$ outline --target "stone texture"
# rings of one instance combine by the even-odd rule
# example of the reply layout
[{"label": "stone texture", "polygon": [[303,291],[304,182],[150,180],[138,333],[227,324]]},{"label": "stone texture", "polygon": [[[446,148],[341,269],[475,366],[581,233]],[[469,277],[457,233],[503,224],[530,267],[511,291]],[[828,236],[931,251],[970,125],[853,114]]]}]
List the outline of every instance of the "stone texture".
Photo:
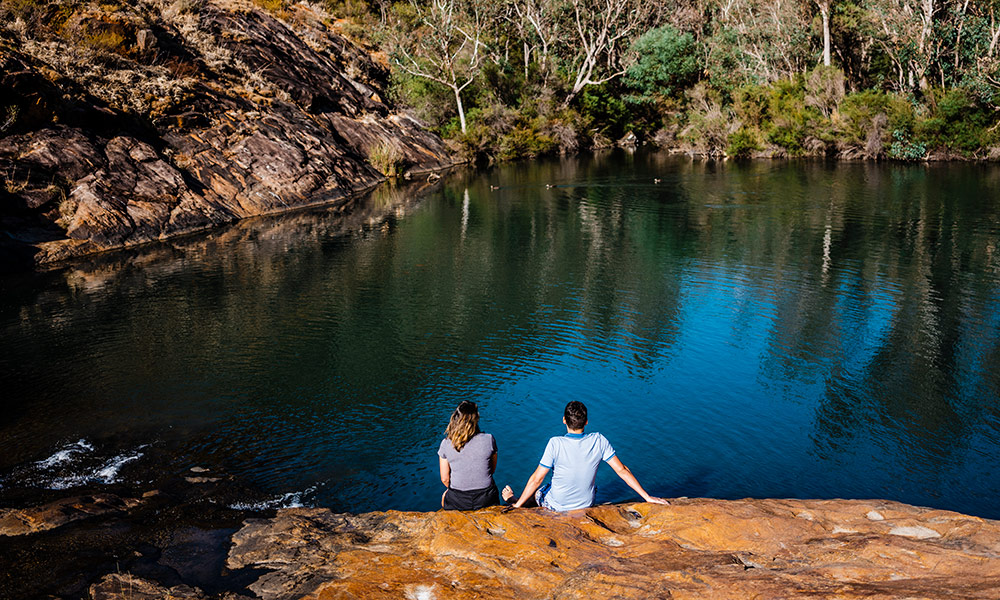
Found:
[{"label": "stone texture", "polygon": [[1000,523],[949,512],[881,501],[739,500],[678,499],[670,507],[641,504],[607,505],[560,515],[537,508],[502,513],[496,508],[475,512],[336,514],[324,509],[286,509],[272,519],[249,521],[234,537],[228,561],[229,568],[254,567],[269,570],[250,587],[263,600],[308,598],[312,600],[402,598],[588,598],[744,599],[749,598],[1000,599]]},{"label": "stone texture", "polygon": [[[88,600],[204,600],[209,597],[199,588],[186,585],[179,585],[170,587],[125,573],[108,574],[97,583],[90,586]],[[252,600],[247,596],[230,592],[214,597],[220,600]]]},{"label": "stone texture", "polygon": [[[185,585],[174,586],[169,588],[153,582],[127,574],[116,574],[106,575],[101,581],[91,586],[89,590],[89,599],[96,600],[202,600],[206,597],[200,589]],[[238,597],[230,596],[232,600]]]},{"label": "stone texture", "polygon": [[41,506],[21,509],[0,509],[0,536],[20,536],[54,529],[71,522],[96,516],[125,511],[139,504],[139,500],[119,497],[112,494],[97,494],[58,500]]},{"label": "stone texture", "polygon": [[0,106],[20,109],[12,129],[0,135],[0,262],[20,251],[32,265],[160,240],[238,220],[318,204],[341,203],[386,179],[367,159],[373,147],[392,146],[400,158],[403,170],[418,173],[449,168],[455,162],[443,141],[381,100],[389,77],[383,65],[336,33],[318,5],[296,4],[279,20],[248,0],[205,0],[194,13],[178,14],[171,3],[141,2],[112,11],[91,1],[77,6],[72,23],[109,22],[128,40],[113,57],[73,45],[73,39],[3,41],[12,32],[0,29]]}]

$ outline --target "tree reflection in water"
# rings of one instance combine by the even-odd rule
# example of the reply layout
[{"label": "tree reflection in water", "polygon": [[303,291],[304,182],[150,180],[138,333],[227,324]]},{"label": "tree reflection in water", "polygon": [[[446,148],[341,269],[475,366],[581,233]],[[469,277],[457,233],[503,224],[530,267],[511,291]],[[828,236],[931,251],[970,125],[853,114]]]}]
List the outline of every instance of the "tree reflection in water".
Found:
[{"label": "tree reflection in water", "polygon": [[[712,162],[658,154],[614,152],[451,174],[421,196],[411,188],[385,186],[346,215],[319,210],[255,222],[162,246],[83,262],[53,273],[6,278],[0,316],[6,421],[0,424],[0,473],[46,457],[63,440],[154,440],[170,449],[170,464],[131,464],[138,472],[181,473],[193,463],[208,463],[274,493],[316,489],[310,501],[346,510],[433,508],[438,492],[432,452],[449,412],[460,399],[474,398],[502,448],[498,478],[516,484],[558,426],[559,412],[569,397],[587,401],[594,426],[609,436],[640,477],[661,495],[860,497],[880,496],[999,517],[993,498],[1000,494],[1000,332],[998,290],[996,168],[965,165],[915,166],[811,162]],[[600,476],[602,500],[629,498],[627,490]]]}]

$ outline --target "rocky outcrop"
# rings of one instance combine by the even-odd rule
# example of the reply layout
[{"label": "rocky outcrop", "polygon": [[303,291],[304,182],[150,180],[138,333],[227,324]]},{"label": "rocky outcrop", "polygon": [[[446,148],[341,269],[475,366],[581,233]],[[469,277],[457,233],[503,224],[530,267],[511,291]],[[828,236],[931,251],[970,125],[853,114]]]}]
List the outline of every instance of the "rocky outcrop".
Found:
[{"label": "rocky outcrop", "polygon": [[0,226],[0,259],[28,258],[34,263],[159,240],[241,219],[316,204],[341,202],[385,179],[379,168],[419,173],[447,168],[454,162],[441,140],[383,101],[389,73],[380,63],[335,32],[328,15],[315,5],[296,4],[279,18],[251,3],[231,0],[176,2],[146,0],[135,3],[84,3],[47,35],[10,25],[0,31],[0,112],[0,137]]},{"label": "rocky outcrop", "polygon": [[111,494],[93,494],[95,495],[66,498],[36,507],[21,509],[0,509],[0,536],[15,536],[26,535],[57,528],[72,522],[98,516],[122,512],[138,505],[141,501],[137,499],[124,498]]},{"label": "rocky outcrop", "polygon": [[[167,587],[154,582],[127,574],[118,573],[105,576],[101,581],[91,586],[87,597],[91,600],[203,600],[207,597],[200,589],[185,585]],[[239,594],[228,593],[221,596],[219,600],[250,600],[250,598]]]},{"label": "rocky outcrop", "polygon": [[457,598],[671,598],[675,599],[814,598],[889,598],[996,599],[1000,595],[1000,522],[884,501],[739,500],[677,499],[670,507],[645,504],[607,505],[560,515],[536,508],[503,513],[497,508],[473,512],[335,514],[323,509],[291,509],[280,511],[276,518],[250,521],[234,537],[228,561],[229,568],[253,567],[269,570],[249,588],[264,600],[367,598]]}]

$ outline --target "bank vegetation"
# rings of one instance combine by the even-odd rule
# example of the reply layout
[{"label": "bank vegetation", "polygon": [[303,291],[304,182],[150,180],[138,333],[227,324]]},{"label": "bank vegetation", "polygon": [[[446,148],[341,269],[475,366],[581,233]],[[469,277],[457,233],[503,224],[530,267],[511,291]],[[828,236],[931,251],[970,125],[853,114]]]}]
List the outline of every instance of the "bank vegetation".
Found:
[{"label": "bank vegetation", "polygon": [[[328,0],[327,7],[347,33],[383,53],[393,72],[395,97],[472,158],[491,161],[635,142],[648,142],[687,152],[733,157],[822,155],[846,158],[917,160],[940,158],[999,159],[1000,153],[1000,2],[996,0],[454,0]],[[281,11],[280,0],[259,0]]]}]

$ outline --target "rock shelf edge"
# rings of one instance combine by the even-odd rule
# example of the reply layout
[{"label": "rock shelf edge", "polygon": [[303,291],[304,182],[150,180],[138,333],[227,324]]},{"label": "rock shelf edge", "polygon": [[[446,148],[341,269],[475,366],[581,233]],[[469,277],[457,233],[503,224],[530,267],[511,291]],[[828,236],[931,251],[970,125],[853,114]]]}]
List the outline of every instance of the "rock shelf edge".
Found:
[{"label": "rock shelf edge", "polygon": [[[744,499],[726,500],[681,498],[666,506],[626,503],[558,514],[535,508],[502,513],[498,507],[471,512],[337,514],[322,508],[281,509],[274,518],[248,520],[233,537],[226,566],[231,569],[250,567],[265,570],[247,592],[265,600],[302,599],[393,598],[450,599],[483,598],[594,599],[609,598],[734,599],[741,598],[992,599],[1000,598],[1000,522],[889,501]],[[90,589],[93,600],[116,598],[127,588],[134,597],[208,598],[198,589],[182,586],[168,589],[121,573],[108,576]],[[230,593],[222,596],[234,600],[243,596]]]}]

